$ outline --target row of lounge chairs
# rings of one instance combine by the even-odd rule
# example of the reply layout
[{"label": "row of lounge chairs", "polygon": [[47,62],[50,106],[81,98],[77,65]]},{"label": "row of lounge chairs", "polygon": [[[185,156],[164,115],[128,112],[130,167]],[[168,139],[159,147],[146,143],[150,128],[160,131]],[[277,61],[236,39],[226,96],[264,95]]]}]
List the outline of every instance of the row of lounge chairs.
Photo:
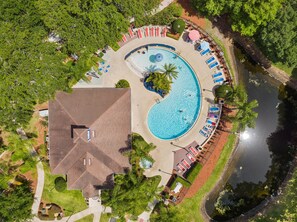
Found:
[{"label": "row of lounge chairs", "polygon": [[177,168],[179,173],[183,173],[187,171],[187,170],[191,168],[191,164],[195,162],[196,162],[196,158],[199,154],[199,151],[195,148],[191,146],[190,148],[189,146],[189,151],[186,155],[187,159],[183,159],[177,164]]},{"label": "row of lounge chairs", "polygon": [[220,112],[220,108],[215,104],[210,106],[208,112],[208,117],[206,121],[204,126],[203,127],[199,132],[201,135],[207,138],[211,135],[212,131],[214,130],[217,123],[219,117],[218,113]]},{"label": "row of lounge chairs", "polygon": [[[129,27],[128,33],[130,38],[134,38],[136,36],[141,39],[141,38],[146,37],[166,37],[167,29],[166,27],[154,26],[147,26],[143,28],[140,28],[133,30],[130,28]],[[127,41],[127,36],[124,34],[123,33],[122,41],[125,42]]]},{"label": "row of lounge chairs", "polygon": [[[222,84],[225,80],[223,73],[221,71],[213,74],[212,75],[212,76],[214,83]],[[214,56],[212,56],[206,60],[206,64],[212,69],[212,68],[220,66],[219,65],[219,63]]]}]

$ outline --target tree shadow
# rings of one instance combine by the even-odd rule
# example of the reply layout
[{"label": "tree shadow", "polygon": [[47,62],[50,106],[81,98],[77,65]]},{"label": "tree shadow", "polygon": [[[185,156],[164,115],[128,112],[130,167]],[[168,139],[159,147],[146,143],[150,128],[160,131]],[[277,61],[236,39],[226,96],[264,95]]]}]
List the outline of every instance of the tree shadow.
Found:
[{"label": "tree shadow", "polygon": [[292,78],[297,80],[297,67],[295,67],[292,71],[291,75],[292,74],[291,76]]}]

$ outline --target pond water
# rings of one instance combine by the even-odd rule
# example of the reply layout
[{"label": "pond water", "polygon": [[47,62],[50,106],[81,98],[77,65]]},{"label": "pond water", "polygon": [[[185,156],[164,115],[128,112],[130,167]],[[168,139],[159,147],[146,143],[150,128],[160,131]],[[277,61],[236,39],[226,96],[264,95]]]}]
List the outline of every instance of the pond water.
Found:
[{"label": "pond water", "polygon": [[[249,62],[242,54],[239,49],[235,49],[240,82],[245,86],[250,100],[256,99],[259,103],[259,107],[254,111],[258,112],[258,117],[256,121],[256,128],[247,130],[241,134],[235,157],[232,161],[227,171],[223,177],[223,181],[219,189],[214,191],[210,194],[205,206],[208,214],[214,219],[220,221],[224,221],[242,214],[256,206],[267,197],[276,192],[278,186],[285,175],[288,159],[288,148],[286,138],[280,134],[278,137],[272,136],[278,129],[279,123],[279,107],[282,101],[279,100],[279,87],[281,84],[266,73],[259,67]],[[272,146],[275,141],[277,144],[277,150]]]}]

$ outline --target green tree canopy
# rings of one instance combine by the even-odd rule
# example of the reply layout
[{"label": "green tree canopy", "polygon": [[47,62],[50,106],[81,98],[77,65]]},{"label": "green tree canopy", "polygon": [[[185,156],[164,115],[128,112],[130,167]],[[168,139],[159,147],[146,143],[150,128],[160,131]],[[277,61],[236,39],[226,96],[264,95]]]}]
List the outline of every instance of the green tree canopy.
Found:
[{"label": "green tree canopy", "polygon": [[180,34],[184,31],[185,27],[185,23],[183,19],[176,19],[172,24],[172,29],[174,33],[178,33]]},{"label": "green tree canopy", "polygon": [[192,0],[193,4],[197,10],[205,14],[212,16],[216,16],[221,15],[226,13],[230,14],[232,22],[232,28],[234,31],[238,31],[244,35],[251,36],[256,32],[259,27],[264,26],[270,21],[274,20],[277,12],[280,8],[283,0],[269,0],[265,1],[259,0],[218,0],[220,1],[212,0]]},{"label": "green tree canopy", "polygon": [[1,221],[10,222],[20,222],[25,221],[31,218],[32,217],[31,213],[31,209],[33,202],[33,194],[30,187],[30,182],[25,180],[23,180],[21,185],[19,186],[12,187],[11,189],[5,191],[1,190],[0,199],[0,217]]},{"label": "green tree canopy", "polygon": [[268,22],[267,26],[260,30],[259,31],[256,36],[263,50],[270,59],[275,62],[280,62],[292,67],[297,66],[297,12],[297,2],[294,0],[287,0],[283,5],[283,7],[278,12],[276,16],[275,20]]},{"label": "green tree canopy", "polygon": [[54,182],[55,182],[55,189],[59,192],[60,192],[64,191],[67,187],[67,185],[66,180],[62,177],[57,177]]},{"label": "green tree canopy", "polygon": [[172,63],[168,64],[165,63],[163,67],[163,74],[165,74],[170,80],[175,79],[178,77],[178,72],[176,66],[173,64]]},{"label": "green tree canopy", "polygon": [[165,74],[157,72],[154,72],[153,74],[152,72],[146,80],[146,83],[152,83],[153,87],[154,90],[158,92],[163,92],[161,93],[166,94],[170,92],[171,88],[171,84],[172,82]]},{"label": "green tree canopy", "polygon": [[122,79],[118,81],[115,86],[117,88],[130,88],[130,85],[128,81],[124,79]]}]

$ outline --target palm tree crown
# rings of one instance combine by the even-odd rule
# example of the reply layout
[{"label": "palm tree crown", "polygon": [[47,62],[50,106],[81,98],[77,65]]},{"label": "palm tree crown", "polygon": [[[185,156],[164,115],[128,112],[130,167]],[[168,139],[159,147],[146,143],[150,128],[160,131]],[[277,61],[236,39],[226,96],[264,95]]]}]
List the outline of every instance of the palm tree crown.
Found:
[{"label": "palm tree crown", "polygon": [[177,69],[175,65],[173,64],[165,64],[164,63],[163,70],[164,68],[163,73],[164,74],[165,74],[171,81],[173,77],[175,80],[178,76],[178,71],[175,69]]}]

